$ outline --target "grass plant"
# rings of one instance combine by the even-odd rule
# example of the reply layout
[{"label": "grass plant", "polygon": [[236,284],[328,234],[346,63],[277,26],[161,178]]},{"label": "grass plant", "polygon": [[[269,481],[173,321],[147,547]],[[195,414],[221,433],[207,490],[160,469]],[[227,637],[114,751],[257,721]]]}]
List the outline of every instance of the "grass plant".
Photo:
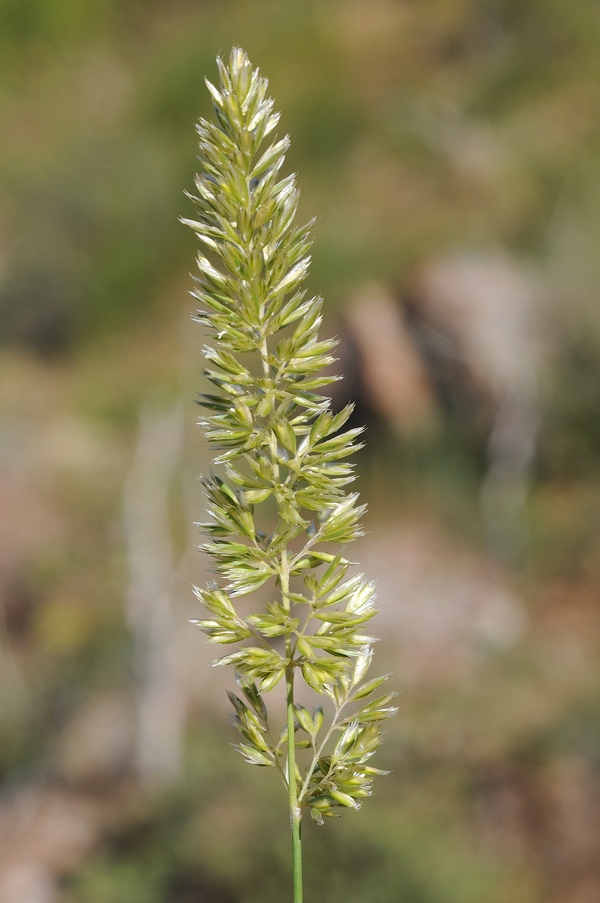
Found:
[{"label": "grass plant", "polygon": [[[211,520],[201,525],[208,539],[202,548],[212,559],[219,581],[195,591],[210,616],[194,622],[217,644],[242,644],[214,664],[233,666],[240,694],[229,693],[235,725],[242,736],[237,748],[248,763],[278,770],[287,789],[292,837],[294,903],[302,902],[301,820],[306,812],[319,824],[359,805],[371,792],[374,775],[384,773],[369,764],[382,739],[381,723],[395,712],[392,693],[376,694],[388,676],[367,679],[375,638],[362,631],[376,612],[374,585],[352,571],[343,547],[360,535],[358,494],[345,490],[355,476],[346,458],[359,448],[360,428],[342,430],[352,412],[352,404],[334,414],[329,397],[319,392],[338,377],[328,373],[336,340],[319,340],[323,299],[309,296],[302,286],[308,272],[311,223],[295,224],[299,194],[294,175],[279,175],[290,142],[287,136],[263,146],[280,119],[267,95],[267,83],[240,48],[233,48],[228,66],[218,58],[219,87],[207,82],[214,106],[215,120],[198,122],[201,170],[196,179],[196,220],[185,220],[202,244],[193,294],[202,307],[196,316],[214,342],[205,347],[205,376],[215,389],[198,397],[207,415],[201,420],[219,470],[204,478]],[[264,696],[282,681],[285,685],[286,719],[280,731],[273,726]],[[295,700],[299,679],[323,697],[326,704],[308,708]],[[273,598],[252,614],[243,599],[264,586]],[[297,753],[306,749],[307,765],[300,767]]]}]

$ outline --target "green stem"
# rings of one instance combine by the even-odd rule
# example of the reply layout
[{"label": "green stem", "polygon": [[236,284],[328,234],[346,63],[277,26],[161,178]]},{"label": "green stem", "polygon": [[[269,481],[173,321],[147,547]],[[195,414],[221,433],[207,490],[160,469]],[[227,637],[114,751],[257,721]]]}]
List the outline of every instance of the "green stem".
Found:
[{"label": "green stem", "polygon": [[[286,639],[286,652],[289,662],[286,672],[287,710],[287,767],[289,798],[290,822],[292,838],[293,876],[294,903],[303,903],[302,875],[301,828],[302,811],[298,804],[296,777],[294,688],[294,666],[292,661],[293,651],[290,635]],[[289,608],[289,573],[287,557],[287,549],[283,549],[282,554],[281,586],[284,607]]]},{"label": "green stem", "polygon": [[290,819],[292,838],[293,875],[294,903],[302,903],[303,898],[302,879],[301,826],[302,813],[298,805],[296,778],[295,744],[294,731],[295,716],[294,701],[294,676],[293,667],[289,667],[286,673],[288,742],[287,746],[288,758],[288,776]]}]

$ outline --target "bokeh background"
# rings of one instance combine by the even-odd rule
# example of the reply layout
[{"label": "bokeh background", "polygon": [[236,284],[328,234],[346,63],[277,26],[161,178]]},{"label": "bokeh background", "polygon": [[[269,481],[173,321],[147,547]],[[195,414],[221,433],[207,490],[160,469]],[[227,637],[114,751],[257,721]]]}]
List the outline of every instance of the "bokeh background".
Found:
[{"label": "bokeh background", "polygon": [[327,298],[328,330],[341,338],[338,404],[355,398],[357,422],[368,423],[368,447],[359,457],[360,490],[370,509],[353,555],[380,585],[379,669],[392,671],[400,707],[377,763],[392,770],[360,814],[305,829],[307,899],[341,903],[591,903],[600,901],[600,5],[594,0],[32,0],[0,0],[0,772],[0,902],[9,903],[254,903],[291,897],[286,802],[273,772],[246,766],[232,749],[224,691],[231,677],[210,670],[212,652],[187,619],[198,614],[189,585],[206,580],[206,564],[195,549],[204,506],[197,476],[209,463],[192,401],[201,381],[201,329],[191,321],[190,277],[195,251],[193,235],[177,222],[192,211],[182,189],[192,189],[196,147],[193,122],[210,111],[202,76],[215,77],[214,55],[240,43],[266,75],[292,141],[287,170],[299,171],[303,216],[317,215],[311,288]]}]

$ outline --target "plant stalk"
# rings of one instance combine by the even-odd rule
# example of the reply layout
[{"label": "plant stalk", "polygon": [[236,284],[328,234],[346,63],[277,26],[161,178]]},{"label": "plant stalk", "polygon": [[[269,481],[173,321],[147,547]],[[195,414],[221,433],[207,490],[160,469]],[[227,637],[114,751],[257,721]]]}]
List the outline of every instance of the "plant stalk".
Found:
[{"label": "plant stalk", "polygon": [[[286,653],[289,663],[286,672],[287,724],[287,769],[289,796],[290,824],[292,839],[293,881],[294,903],[303,903],[302,873],[301,826],[302,812],[298,804],[298,798],[296,778],[294,689],[294,666],[292,662],[293,652],[291,637],[286,638]],[[282,592],[283,604],[288,610],[290,605],[289,594],[289,569],[287,557],[287,549],[283,549],[282,556],[281,586]]]},{"label": "plant stalk", "polygon": [[294,903],[302,903],[303,898],[302,875],[301,827],[302,812],[298,805],[296,778],[295,740],[294,733],[295,714],[294,703],[294,674],[293,667],[288,667],[286,674],[287,702],[287,722],[288,734],[287,753],[290,819],[292,842]]}]

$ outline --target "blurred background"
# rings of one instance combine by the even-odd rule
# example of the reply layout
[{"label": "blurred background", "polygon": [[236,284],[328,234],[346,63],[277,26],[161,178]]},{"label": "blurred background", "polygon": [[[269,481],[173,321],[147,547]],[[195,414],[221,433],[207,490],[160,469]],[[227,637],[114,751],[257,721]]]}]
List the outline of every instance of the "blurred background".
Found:
[{"label": "blurred background", "polygon": [[206,563],[195,549],[205,505],[197,478],[209,456],[195,421],[203,336],[190,317],[194,238],[177,220],[190,214],[196,146],[193,122],[210,111],[202,76],[216,77],[214,55],[240,43],[266,75],[292,144],[287,171],[299,171],[303,217],[318,216],[310,288],[326,296],[329,332],[341,338],[337,405],[356,399],[356,420],[368,424],[368,445],[358,460],[367,534],[351,552],[379,586],[379,671],[393,670],[400,708],[376,764],[392,769],[359,815],[305,829],[306,899],[340,903],[594,903],[600,901],[600,148],[600,6],[593,0],[0,0],[0,772],[0,903],[259,903],[291,896],[286,801],[273,772],[246,766],[233,750],[224,691],[232,676],[211,671],[212,651],[187,619],[199,615],[189,585],[206,580]]}]

